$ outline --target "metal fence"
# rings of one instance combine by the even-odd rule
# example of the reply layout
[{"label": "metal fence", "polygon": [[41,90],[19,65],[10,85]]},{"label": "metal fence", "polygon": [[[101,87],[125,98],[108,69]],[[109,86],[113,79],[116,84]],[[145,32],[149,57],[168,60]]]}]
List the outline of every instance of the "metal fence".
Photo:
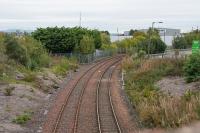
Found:
[{"label": "metal fence", "polygon": [[68,58],[72,58],[73,57],[77,58],[78,62],[81,64],[88,64],[93,62],[99,59],[106,57],[112,56],[117,53],[119,52],[116,50],[104,50],[106,51],[100,50],[96,50],[94,53],[90,54],[73,53],[57,53],[52,55],[55,56],[64,56]]},{"label": "metal fence", "polygon": [[[73,53],[62,53],[52,54],[55,56],[64,56],[69,58],[73,57],[77,58],[78,62],[81,64],[87,64],[92,63],[97,60],[106,57],[113,56],[113,55],[118,53],[119,54],[133,54],[135,53],[134,49],[118,49],[116,50],[96,50],[93,54],[89,54]],[[146,55],[146,57],[153,58],[185,58],[192,53],[192,50],[190,49],[181,49],[177,50],[177,49],[175,50],[167,50],[163,53],[155,54]]]},{"label": "metal fence", "polygon": [[155,54],[150,54],[150,58],[185,58],[191,54],[192,54],[192,50],[190,49],[175,49],[173,50],[167,50],[163,53]]}]

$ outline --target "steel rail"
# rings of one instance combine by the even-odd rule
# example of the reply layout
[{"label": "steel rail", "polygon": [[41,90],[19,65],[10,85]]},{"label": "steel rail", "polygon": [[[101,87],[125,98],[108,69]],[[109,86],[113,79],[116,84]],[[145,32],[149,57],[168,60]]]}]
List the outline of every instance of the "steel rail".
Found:
[{"label": "steel rail", "polygon": [[[101,78],[98,83],[97,94],[97,100],[96,98],[97,104],[96,110],[97,112],[97,117],[98,119],[97,118],[98,122],[97,120],[98,125],[99,133],[102,133],[102,130],[100,116],[101,118],[99,111],[99,90],[101,86],[101,82],[103,77],[108,70],[109,68],[105,71],[104,72],[101,76]],[[110,96],[110,93],[109,96],[109,101],[111,106],[112,112],[113,115],[115,120],[115,124],[116,124],[118,128],[118,132],[121,133],[121,129],[117,118],[116,115],[115,111],[114,110],[113,103],[112,105],[112,100]],[[115,63],[111,65],[113,66],[114,64],[118,64],[118,63],[118,62]],[[109,83],[111,81],[109,76]]]},{"label": "steel rail", "polygon": [[106,62],[116,58],[120,58],[118,57],[110,57],[112,58],[108,58],[108,59],[97,62],[98,63],[94,65],[87,70],[85,70],[87,71],[83,73],[78,79],[75,83],[73,87],[71,89],[66,97],[65,101],[61,108],[61,109],[57,118],[55,127],[53,129],[53,133],[56,133],[60,122],[62,117],[63,111],[64,113],[64,108],[65,108],[68,102],[68,100],[71,95],[73,91],[76,87],[79,82],[83,77],[89,73],[89,71],[90,71],[96,67],[97,66],[101,64],[102,63],[104,64],[102,64],[103,66]]},{"label": "steel rail", "polygon": [[[78,106],[76,111],[76,115],[73,128],[73,133],[76,133],[77,131],[78,123],[78,119],[80,111],[80,107],[82,102],[82,98],[84,94],[86,87],[87,87],[90,80],[89,78],[84,86],[83,90],[82,90],[80,98],[79,96]],[[108,66],[108,69],[110,65],[111,67],[114,63],[119,61],[121,59],[116,60],[118,61],[113,61],[115,62]],[[95,74],[95,73],[96,72],[92,73],[91,77]],[[98,68],[98,69],[103,66],[103,65]],[[106,68],[105,72],[107,70]],[[105,64],[107,64],[106,62]]]}]

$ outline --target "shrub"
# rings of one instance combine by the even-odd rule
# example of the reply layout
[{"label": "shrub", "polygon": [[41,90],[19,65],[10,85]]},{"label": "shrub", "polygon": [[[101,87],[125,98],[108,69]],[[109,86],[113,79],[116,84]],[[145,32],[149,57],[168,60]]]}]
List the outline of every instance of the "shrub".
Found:
[{"label": "shrub", "polygon": [[18,40],[19,44],[25,47],[28,53],[29,59],[29,63],[28,61],[27,67],[31,69],[32,70],[43,67],[48,67],[50,62],[50,58],[48,54],[44,48],[43,47],[41,43],[40,43],[36,40],[29,36],[24,36],[24,37]]},{"label": "shrub", "polygon": [[191,82],[196,81],[200,79],[200,53],[195,53],[197,54],[192,54],[187,60],[184,66],[184,71],[186,79],[187,82]]},{"label": "shrub", "polygon": [[33,113],[25,111],[23,114],[16,116],[15,120],[14,118],[13,121],[15,123],[20,124],[24,124],[29,120],[31,120],[31,114]]},{"label": "shrub", "polygon": [[25,76],[25,78],[23,80],[27,82],[34,82],[36,79],[36,74],[33,72],[28,72]]},{"label": "shrub", "polygon": [[101,46],[101,35],[99,31],[97,30],[90,30],[85,28],[77,27],[70,28],[60,27],[62,28],[54,27],[50,27],[46,28],[40,28],[36,30],[36,31],[32,33],[32,36],[39,41],[43,42],[42,43],[50,52],[55,53],[69,53],[74,51],[76,46],[77,47],[79,48],[81,39],[84,37],[82,36],[88,36],[92,37],[94,42],[95,48],[99,49]]},{"label": "shrub", "polygon": [[76,58],[74,57],[69,58],[61,57],[52,57],[53,61],[52,71],[56,74],[58,75],[65,76],[68,70],[73,70],[75,71],[78,67],[78,62]]},{"label": "shrub", "polygon": [[6,54],[7,54],[9,58],[13,59],[23,65],[26,66],[28,65],[29,59],[27,51],[24,47],[19,44],[16,38],[12,37],[8,37],[5,42],[6,46]]},{"label": "shrub", "polygon": [[80,50],[79,48],[80,53],[86,54],[90,54],[94,52],[95,51],[95,47],[94,40],[92,37],[88,36],[83,36],[83,38],[80,42]]},{"label": "shrub", "polygon": [[174,38],[173,41],[172,45],[174,49],[186,49],[187,47],[187,42],[184,37],[180,37],[178,36]]},{"label": "shrub", "polygon": [[145,51],[141,50],[138,52],[138,58],[144,58],[146,53]]},{"label": "shrub", "polygon": [[49,66],[50,60],[50,58],[48,54],[44,48],[42,47],[41,43],[40,43],[29,36],[26,36],[20,37],[8,35],[5,41],[6,49],[6,54],[7,54],[9,58],[14,60],[18,63],[32,70],[39,69],[37,68],[45,67]]},{"label": "shrub", "polygon": [[180,59],[160,59],[138,60],[139,59],[130,60],[133,58],[128,57],[123,60],[122,67],[126,70],[126,74],[125,78],[126,86],[125,90],[128,95],[130,100],[137,112],[140,120],[144,126],[152,128],[156,127],[169,128],[179,127],[189,123],[200,118],[200,103],[199,101],[200,97],[200,93],[195,93],[188,91],[181,97],[175,97],[167,94],[163,94],[154,84],[163,77],[168,75],[172,76],[181,75],[183,66],[184,60]]},{"label": "shrub", "polygon": [[15,88],[13,87],[7,87],[6,89],[5,87],[4,94],[6,96],[11,96],[13,91],[14,91]]}]

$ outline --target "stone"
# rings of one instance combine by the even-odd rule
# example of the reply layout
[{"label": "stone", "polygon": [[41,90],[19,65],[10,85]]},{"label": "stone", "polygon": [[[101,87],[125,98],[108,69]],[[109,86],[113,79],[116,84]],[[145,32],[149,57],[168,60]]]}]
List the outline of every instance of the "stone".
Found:
[{"label": "stone", "polygon": [[16,76],[16,80],[21,80],[25,79],[25,75],[21,73],[17,73]]}]

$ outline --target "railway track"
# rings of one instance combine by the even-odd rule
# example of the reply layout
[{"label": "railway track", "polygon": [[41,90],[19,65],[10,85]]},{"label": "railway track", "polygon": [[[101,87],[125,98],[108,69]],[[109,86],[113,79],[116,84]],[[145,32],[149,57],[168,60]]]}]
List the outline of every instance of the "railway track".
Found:
[{"label": "railway track", "polygon": [[[101,61],[97,63],[91,67],[79,77],[76,81],[68,94],[67,95],[64,104],[63,104],[58,116],[55,126],[53,129],[52,133],[63,132],[77,132],[78,118],[83,95],[84,95],[85,88],[87,87],[91,77],[96,73],[96,71],[102,67],[106,67],[106,71],[109,66],[118,61],[119,61],[119,57],[115,57],[113,58],[107,59],[103,61]],[[72,118],[67,120],[69,121],[70,119],[70,123],[66,123],[61,121],[65,121],[65,114],[69,114],[68,109],[70,103],[73,107],[71,109],[75,110],[75,119],[73,124],[72,125],[73,114],[67,115],[71,117]],[[66,124],[68,125],[68,127],[65,125],[63,129],[63,124]],[[75,99],[75,101],[74,102],[70,102],[73,100],[72,99]],[[66,117],[66,118],[70,118],[68,117]],[[73,98],[72,97],[76,96]],[[65,131],[62,130],[64,129]],[[78,102],[77,100],[78,98]],[[75,105],[72,105],[73,104]]]},{"label": "railway track", "polygon": [[107,70],[102,74],[101,78],[98,83],[97,94],[97,109],[98,127],[99,133],[107,132],[112,133],[121,133],[122,131],[122,130],[118,121],[113,104],[111,93],[110,88],[111,90],[111,80],[113,72],[115,68],[118,64],[119,63],[115,63],[112,67]]},{"label": "railway track", "polygon": [[[83,94],[82,94],[79,100],[79,107],[77,109],[76,114],[76,118],[73,130],[73,133],[82,132],[86,132],[84,131],[79,129],[78,127],[80,111],[82,100]],[[103,80],[102,79],[102,77],[107,70],[114,64],[115,64],[121,60],[122,59],[119,59],[117,60],[106,66],[105,65],[102,71],[99,71],[99,73],[101,73],[99,77],[100,78],[98,82],[95,82],[97,89],[98,87],[99,81]],[[98,128],[97,127],[94,131],[93,129],[93,132],[98,132]],[[99,123],[98,122],[94,120],[93,123],[95,123]],[[94,97],[93,95],[93,99],[96,99]],[[92,113],[95,114],[95,112]],[[94,124],[94,128],[95,126],[95,124]],[[90,132],[92,131],[91,129]],[[83,110],[82,112],[84,112]],[[96,125],[97,126],[99,124]]]}]

